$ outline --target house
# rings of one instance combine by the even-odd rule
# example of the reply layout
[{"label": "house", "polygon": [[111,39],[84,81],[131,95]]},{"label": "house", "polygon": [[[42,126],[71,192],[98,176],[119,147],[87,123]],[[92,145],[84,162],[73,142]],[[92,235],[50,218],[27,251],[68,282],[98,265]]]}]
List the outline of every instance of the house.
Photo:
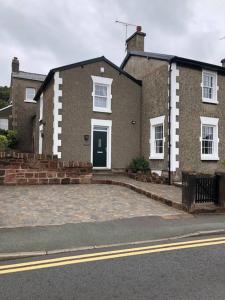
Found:
[{"label": "house", "polygon": [[50,71],[35,97],[39,105],[39,135],[38,152],[48,154],[52,153],[65,160],[92,161],[94,168],[109,169],[123,169],[130,163],[131,159],[141,154],[140,150],[141,136],[140,138],[141,114],[141,81],[137,80],[104,57],[89,60],[57,68]]},{"label": "house", "polygon": [[[91,161],[95,169],[125,170],[132,158],[142,155],[149,161],[151,169],[161,175],[169,176],[170,180],[180,180],[182,170],[189,170],[208,173],[212,173],[222,167],[221,161],[225,160],[225,60],[220,66],[176,56],[149,52],[145,52],[144,45],[145,34],[139,26],[136,32],[126,40],[127,54],[120,67],[117,66],[104,57],[102,57],[52,69],[42,83],[34,98],[37,103],[37,111],[36,115],[37,132],[35,144],[35,151],[39,153],[54,154],[65,160]],[[23,88],[27,87],[26,83]]]},{"label": "house", "polygon": [[10,104],[5,107],[0,109],[0,129],[7,130],[9,130],[12,126],[12,105]]},{"label": "house", "polygon": [[19,150],[23,152],[33,152],[34,150],[35,131],[36,125],[36,101],[33,100],[35,95],[37,91],[40,87],[45,78],[45,75],[21,71],[19,66],[19,62],[18,58],[14,57],[12,61],[11,83],[10,94],[11,109],[12,119],[12,123],[9,128],[15,130],[17,130],[19,143],[18,146]]}]

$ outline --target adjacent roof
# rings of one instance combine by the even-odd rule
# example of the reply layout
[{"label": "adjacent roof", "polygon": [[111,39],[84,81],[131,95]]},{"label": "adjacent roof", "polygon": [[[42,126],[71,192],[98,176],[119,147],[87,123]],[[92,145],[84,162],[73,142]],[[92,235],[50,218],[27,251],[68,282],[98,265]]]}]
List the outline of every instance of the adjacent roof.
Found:
[{"label": "adjacent roof", "polygon": [[17,72],[13,72],[12,75],[15,78],[26,79],[30,80],[39,81],[43,82],[45,80],[46,76],[47,75],[33,73],[21,71]]},{"label": "adjacent roof", "polygon": [[12,107],[12,105],[8,105],[8,106],[1,108],[0,111],[3,111]]},{"label": "adjacent roof", "polygon": [[120,68],[124,68],[127,62],[131,56],[145,57],[149,59],[156,59],[169,62],[176,62],[182,65],[185,65],[190,67],[201,68],[199,69],[204,68],[219,72],[225,74],[225,68],[217,65],[190,59],[185,58],[173,55],[171,55],[156,53],[140,51],[132,51],[128,52],[121,65]]},{"label": "adjacent roof", "polygon": [[103,56],[96,58],[79,62],[77,63],[67,65],[55,68],[50,70],[44,81],[41,86],[38,90],[34,98],[34,100],[38,100],[41,94],[48,84],[52,78],[55,72],[61,71],[77,67],[82,67],[82,66],[98,62],[103,61],[105,62],[117,70],[121,74],[125,75],[125,76],[133,81],[139,85],[142,85],[142,81],[136,79],[132,76],[116,65]]}]

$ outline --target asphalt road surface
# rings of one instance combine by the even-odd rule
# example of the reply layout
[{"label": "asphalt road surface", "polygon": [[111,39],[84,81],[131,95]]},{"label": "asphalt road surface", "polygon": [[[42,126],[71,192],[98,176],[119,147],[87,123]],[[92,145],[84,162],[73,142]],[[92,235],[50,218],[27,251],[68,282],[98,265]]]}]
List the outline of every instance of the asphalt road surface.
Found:
[{"label": "asphalt road surface", "polygon": [[193,239],[177,240],[169,243],[138,245],[134,247],[104,249],[75,253],[68,255],[49,256],[45,258],[37,258],[0,262],[0,300],[7,300],[60,299],[96,300],[107,299],[132,299],[136,300],[141,299],[208,299],[225,300],[225,236],[220,235]]}]

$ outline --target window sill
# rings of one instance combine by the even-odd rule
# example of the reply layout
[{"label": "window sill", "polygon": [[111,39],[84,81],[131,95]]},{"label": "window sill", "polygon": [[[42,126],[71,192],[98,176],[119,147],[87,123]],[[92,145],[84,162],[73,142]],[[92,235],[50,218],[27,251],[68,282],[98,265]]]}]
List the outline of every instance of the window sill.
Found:
[{"label": "window sill", "polygon": [[217,156],[207,156],[209,157],[202,156],[201,159],[203,161],[219,161],[219,157]]},{"label": "window sill", "polygon": [[36,101],[32,100],[24,100],[24,102],[29,103],[38,103]]},{"label": "window sill", "polygon": [[98,112],[105,113],[109,113],[109,114],[113,112],[111,110],[107,110],[101,109],[93,108],[93,112]]},{"label": "window sill", "polygon": [[152,155],[148,158],[151,160],[164,160],[164,155]]},{"label": "window sill", "polygon": [[220,103],[216,100],[212,100],[205,98],[203,98],[202,101],[204,103],[213,104],[217,104]]}]

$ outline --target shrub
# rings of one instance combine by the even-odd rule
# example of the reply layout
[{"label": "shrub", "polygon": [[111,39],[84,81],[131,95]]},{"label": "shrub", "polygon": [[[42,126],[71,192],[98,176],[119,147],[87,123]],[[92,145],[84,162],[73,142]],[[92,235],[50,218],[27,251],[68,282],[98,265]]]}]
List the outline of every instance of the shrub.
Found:
[{"label": "shrub", "polygon": [[7,134],[6,135],[6,136],[8,140],[8,147],[12,149],[15,149],[18,143],[17,132],[18,131],[12,130],[8,130]]},{"label": "shrub", "polygon": [[0,129],[0,135],[2,135],[6,136],[8,132],[9,131],[2,129]]},{"label": "shrub", "polygon": [[141,171],[143,172],[149,170],[149,162],[142,156],[140,157],[136,157],[138,158],[133,159],[129,166],[129,168],[133,171],[131,172],[137,173],[135,172]]},{"label": "shrub", "polygon": [[6,136],[2,135],[0,135],[0,151],[5,151],[7,148],[8,144],[8,140]]}]

